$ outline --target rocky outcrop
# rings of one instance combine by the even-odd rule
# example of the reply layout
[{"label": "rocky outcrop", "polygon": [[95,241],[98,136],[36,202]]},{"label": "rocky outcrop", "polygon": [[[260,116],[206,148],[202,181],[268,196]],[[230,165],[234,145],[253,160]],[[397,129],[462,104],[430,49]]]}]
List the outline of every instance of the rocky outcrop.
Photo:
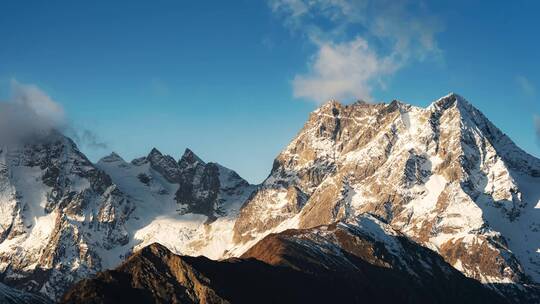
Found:
[{"label": "rocky outcrop", "polygon": [[203,214],[208,216],[210,221],[214,220],[219,216],[225,214],[223,203],[225,202],[225,196],[233,195],[249,185],[246,181],[233,171],[225,168],[215,163],[205,163],[190,150],[188,148],[178,163],[182,173],[179,179],[179,187],[175,198],[180,207],[182,212],[189,213]]},{"label": "rocky outcrop", "polygon": [[[228,197],[241,194],[245,188],[249,188],[250,185],[235,172],[215,163],[206,163],[202,160],[189,149],[186,149],[183,155],[177,162],[170,155],[164,155],[154,147],[147,157],[137,159],[131,162],[136,166],[142,166],[148,162],[151,169],[165,178],[168,183],[176,185],[175,200],[177,204],[178,213],[186,214],[191,213],[204,215],[208,217],[209,223],[218,217],[226,214],[227,206],[224,206]],[[148,185],[152,176],[147,173],[141,173],[137,176],[141,182]]]},{"label": "rocky outcrop", "polygon": [[101,250],[107,250],[127,244],[128,236],[125,223],[134,206],[105,173],[98,169],[80,152],[72,141],[57,133],[53,132],[35,144],[5,147],[0,151],[0,162],[4,169],[0,178],[0,194],[2,202],[0,217],[0,269],[4,283],[36,292],[42,292],[53,298],[60,294],[73,283],[101,269],[102,261]]},{"label": "rocky outcrop", "polygon": [[175,255],[162,245],[155,243],[137,252],[115,270],[108,271],[101,273],[94,279],[83,280],[64,296],[61,302],[68,303],[117,303],[121,302],[138,303],[229,303],[216,294],[210,286],[209,280],[189,263],[180,256]]}]

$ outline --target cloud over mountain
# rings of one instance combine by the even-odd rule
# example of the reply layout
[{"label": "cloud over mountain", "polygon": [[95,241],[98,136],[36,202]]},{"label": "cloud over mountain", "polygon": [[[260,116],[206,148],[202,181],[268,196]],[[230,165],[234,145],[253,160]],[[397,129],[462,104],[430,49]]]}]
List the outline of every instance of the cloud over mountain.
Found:
[{"label": "cloud over mountain", "polygon": [[440,53],[435,37],[442,29],[440,22],[434,18],[423,4],[411,1],[335,0],[330,1],[282,0],[270,0],[269,4],[273,12],[282,18],[285,25],[294,33],[300,33],[316,46],[317,51],[308,64],[308,72],[301,74],[297,74],[293,81],[294,97],[316,101],[320,103],[332,98],[341,99],[360,99],[371,100],[373,88],[384,87],[384,83],[387,78],[413,60],[422,60],[427,56]]},{"label": "cloud over mountain", "polygon": [[29,84],[23,84],[13,79],[10,84],[11,92],[11,96],[5,101],[0,101],[0,142],[5,143],[19,142],[34,138],[38,136],[46,134],[53,129],[61,129],[65,127],[65,113],[61,105],[36,86]]},{"label": "cloud over mountain", "polygon": [[49,133],[54,130],[64,133],[72,138],[80,146],[85,148],[94,150],[107,148],[107,144],[101,140],[97,134],[90,130],[76,127],[71,124],[61,104],[54,100],[45,92],[36,85],[21,83],[13,78],[10,82],[10,95],[8,99],[0,101],[0,144],[14,144],[38,140]]}]

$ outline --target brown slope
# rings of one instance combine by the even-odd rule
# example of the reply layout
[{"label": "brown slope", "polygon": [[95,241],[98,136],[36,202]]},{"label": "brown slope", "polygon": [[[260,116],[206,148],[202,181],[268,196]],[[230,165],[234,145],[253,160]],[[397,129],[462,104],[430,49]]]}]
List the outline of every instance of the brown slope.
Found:
[{"label": "brown slope", "polygon": [[401,236],[390,233],[373,218],[367,218],[358,226],[342,223],[305,230],[291,230],[268,236],[253,247],[242,258],[216,261],[201,257],[176,256],[160,244],[153,244],[136,253],[116,270],[101,273],[95,278],[79,282],[62,298],[64,303],[292,303],[474,303],[484,300],[494,303],[506,303],[503,299],[477,282],[467,278],[447,264],[443,259],[433,252],[416,244]]},{"label": "brown slope", "polygon": [[477,281],[467,278],[448,264],[436,253],[411,241],[402,235],[397,234],[388,239],[389,234],[385,232],[382,238],[377,235],[385,225],[370,217],[362,217],[358,223],[351,224],[339,223],[307,229],[295,229],[269,235],[246,252],[241,258],[255,258],[278,267],[283,266],[317,276],[324,273],[328,282],[337,282],[347,296],[347,302],[364,303],[376,302],[381,303],[478,303],[488,299],[493,303],[503,303],[507,301],[486,288]]}]

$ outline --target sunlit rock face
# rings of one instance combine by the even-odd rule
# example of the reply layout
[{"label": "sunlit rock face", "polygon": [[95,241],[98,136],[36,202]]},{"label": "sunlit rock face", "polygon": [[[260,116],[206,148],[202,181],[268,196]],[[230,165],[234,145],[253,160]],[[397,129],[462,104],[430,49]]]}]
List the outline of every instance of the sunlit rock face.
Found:
[{"label": "sunlit rock face", "polygon": [[436,101],[425,109],[394,101],[389,104],[371,104],[360,102],[346,106],[332,100],[315,111],[298,135],[276,159],[270,175],[244,206],[235,226],[234,239],[241,244],[248,244],[270,231],[277,231],[287,228],[308,228],[358,216],[364,213],[373,214],[414,240],[440,253],[448,262],[468,276],[486,283],[540,282],[540,256],[537,252],[540,245],[540,215],[537,206],[540,199],[540,162],[520,149],[482,114],[462,97],[451,94]]}]

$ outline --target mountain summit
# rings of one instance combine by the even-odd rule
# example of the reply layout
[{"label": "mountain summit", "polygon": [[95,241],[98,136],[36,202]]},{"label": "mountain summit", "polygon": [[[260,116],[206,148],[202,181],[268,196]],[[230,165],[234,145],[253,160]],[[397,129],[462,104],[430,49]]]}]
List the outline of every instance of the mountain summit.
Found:
[{"label": "mountain summit", "polygon": [[[75,282],[103,270],[115,268],[131,254],[153,243],[159,243],[175,254],[205,256],[215,259],[238,257],[245,253],[258,259],[304,265],[303,261],[264,254],[260,249],[274,244],[288,252],[281,241],[301,252],[294,256],[322,259],[321,252],[340,249],[361,255],[367,243],[346,243],[335,241],[346,231],[352,232],[366,216],[381,229],[414,241],[419,259],[430,259],[431,253],[420,253],[427,247],[464,275],[493,288],[512,302],[523,298],[517,295],[530,290],[530,299],[537,295],[540,281],[540,161],[520,149],[469,102],[457,94],[448,94],[423,109],[399,101],[377,104],[361,102],[345,105],[335,101],[328,102],[313,112],[300,132],[276,158],[268,178],[260,185],[251,185],[233,171],[215,163],[204,161],[188,148],[178,160],[153,148],[146,156],[127,162],[114,152],[93,165],[70,139],[56,133],[50,140],[0,149],[0,268],[4,284],[44,294],[56,300]],[[328,267],[327,260],[310,264]],[[282,235],[276,238],[265,238],[272,233]],[[304,247],[305,241],[314,242],[312,247]],[[431,265],[433,261],[422,260],[421,264]],[[394,259],[393,265],[407,266]],[[345,260],[333,260],[340,263],[350,263]]]},{"label": "mountain summit", "polygon": [[345,106],[333,100],[313,112],[302,130],[276,159],[271,174],[246,203],[235,225],[234,239],[239,243],[249,244],[259,239],[268,232],[288,228],[309,228],[355,217],[367,212],[372,213],[409,237],[441,254],[445,260],[468,276],[486,283],[499,284],[540,282],[540,257],[537,252],[540,242],[540,215],[537,208],[540,198],[540,161],[521,150],[477,109],[459,95],[450,94],[434,102],[425,109],[394,101],[389,104],[357,103]]}]

